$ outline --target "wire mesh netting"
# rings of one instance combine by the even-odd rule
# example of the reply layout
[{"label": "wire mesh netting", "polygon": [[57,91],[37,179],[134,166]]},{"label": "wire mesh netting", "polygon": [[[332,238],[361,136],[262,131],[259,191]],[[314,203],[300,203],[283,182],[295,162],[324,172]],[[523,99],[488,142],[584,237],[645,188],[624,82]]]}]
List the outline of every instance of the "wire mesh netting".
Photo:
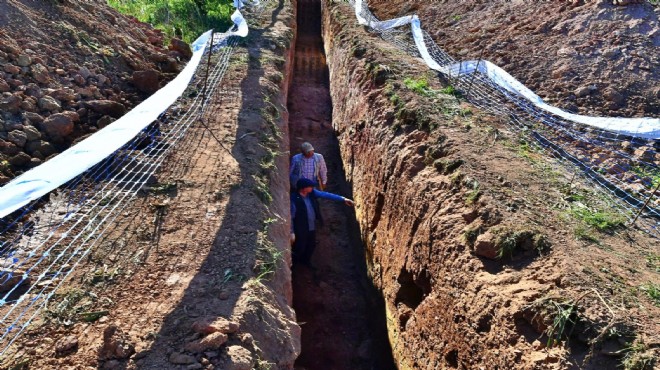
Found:
[{"label": "wire mesh netting", "polygon": [[[11,345],[40,314],[58,290],[81,263],[115,227],[118,219],[132,200],[155,185],[155,174],[176,148],[186,137],[189,130],[202,124],[201,117],[210,101],[224,99],[220,86],[229,66],[229,59],[240,38],[230,32],[216,33],[207,45],[202,62],[188,87],[178,101],[132,140],[99,163],[51,193],[31,203],[0,220],[0,347],[0,355],[4,355]],[[270,2],[263,1],[252,6],[252,14],[258,17]]]},{"label": "wire mesh netting", "polygon": [[[437,45],[428,32],[421,30],[423,37],[423,46],[431,57],[447,73],[440,73],[466,100],[486,111],[507,118],[510,125],[517,131],[523,133],[551,156],[572,165],[571,170],[575,171],[592,183],[612,200],[611,205],[631,221],[641,212],[636,224],[654,237],[660,237],[660,197],[654,195],[660,185],[660,169],[658,165],[660,143],[658,139],[619,133],[575,122],[542,109],[526,98],[500,85],[477,66],[483,61],[476,61],[477,67],[469,71],[459,69],[466,63],[459,63]],[[412,27],[385,28],[368,26],[369,30],[415,57],[423,57],[414,39]],[[349,0],[359,18],[364,18],[369,25],[383,24],[370,11],[366,2]],[[599,127],[614,127],[621,119],[613,117],[587,117],[599,121]],[[635,127],[627,131],[636,132]],[[641,132],[641,125],[637,131]]]}]

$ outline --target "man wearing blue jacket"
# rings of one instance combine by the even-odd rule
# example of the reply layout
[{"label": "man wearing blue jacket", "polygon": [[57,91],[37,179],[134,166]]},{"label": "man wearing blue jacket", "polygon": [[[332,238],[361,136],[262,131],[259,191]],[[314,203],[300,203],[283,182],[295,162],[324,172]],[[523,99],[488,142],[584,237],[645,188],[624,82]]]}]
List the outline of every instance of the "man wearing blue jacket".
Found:
[{"label": "man wearing blue jacket", "polygon": [[315,231],[323,222],[319,211],[317,199],[319,198],[342,202],[349,206],[354,206],[354,202],[350,199],[335,194],[313,189],[316,184],[313,180],[302,178],[296,182],[296,192],[291,194],[292,239],[293,243],[292,257],[294,265],[298,264],[302,264],[314,269],[311,263],[311,259],[315,246]]}]

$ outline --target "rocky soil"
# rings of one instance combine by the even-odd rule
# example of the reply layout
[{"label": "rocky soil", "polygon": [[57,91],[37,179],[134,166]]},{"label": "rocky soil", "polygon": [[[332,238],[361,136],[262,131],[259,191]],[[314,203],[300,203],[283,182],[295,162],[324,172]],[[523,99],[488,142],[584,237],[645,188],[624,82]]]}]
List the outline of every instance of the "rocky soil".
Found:
[{"label": "rocky soil", "polygon": [[[286,171],[273,171],[287,166],[288,136],[286,102],[290,73],[295,22],[291,2],[262,2],[264,8],[244,11],[253,28],[248,41],[241,40],[224,66],[227,70],[199,121],[170,153],[154,179],[165,191],[142,192],[122,210],[104,236],[25,331],[0,359],[0,368],[17,369],[251,369],[291,369],[300,351],[300,330],[292,308],[288,213],[289,187]],[[137,36],[149,29],[115,13],[103,4],[85,2],[78,11],[124,19]],[[188,100],[184,98],[169,112],[173,117],[187,109]],[[129,80],[117,79],[117,86],[139,95]],[[135,50],[152,50],[148,40],[135,39]],[[47,8],[46,15],[55,18],[63,8]],[[107,41],[109,46],[124,34],[109,34]],[[76,32],[90,32],[94,27],[76,28]],[[95,74],[112,75],[99,66]],[[112,101],[128,108],[132,101]],[[115,98],[129,96],[116,91]],[[72,58],[85,53],[72,51]],[[39,56],[55,64],[46,54]],[[210,62],[216,63],[219,55],[214,55]]]},{"label": "rocky soil", "polygon": [[[383,295],[389,339],[398,369],[575,369],[651,368],[660,354],[660,308],[649,293],[649,284],[660,281],[660,247],[656,240],[627,225],[602,233],[575,216],[574,209],[607,210],[610,205],[598,191],[529,146],[528,138],[511,129],[504,118],[487,114],[448,94],[420,94],[405,86],[404,78],[424,76],[436,92],[445,87],[424,65],[358,27],[347,3],[323,1],[323,32],[329,70],[332,119],[346,178],[356,201],[356,216],[372,283]],[[321,277],[304,270],[295,285],[308,294],[299,298],[312,331],[301,335],[304,326],[289,307],[293,304],[288,236],[287,149],[322,132],[320,149],[334,152],[337,142],[329,135],[327,103],[310,117],[316,92],[299,97],[301,126],[289,143],[287,97],[291,74],[295,11],[289,1],[271,2],[260,17],[251,19],[251,35],[232,56],[227,75],[201,122],[172,154],[157,177],[159,184],[171,184],[173,191],[143,195],[119,217],[115,229],[102,242],[2,360],[2,368],[203,369],[291,369],[302,348],[307,350],[296,365],[332,369],[334,352],[342,369],[352,360],[361,369],[380,363],[372,351],[379,342],[363,333],[367,324],[351,325],[355,307],[371,307],[364,297],[354,300],[342,288],[357,282],[344,280],[361,270],[343,238],[334,244],[330,233],[348,233],[343,213],[331,208],[331,223],[319,253]],[[0,103],[3,182],[107,124],[170,78],[190,52],[176,42],[164,49],[161,33],[107,8],[101,1],[38,2],[11,0],[0,2]],[[485,57],[501,65],[548,100],[570,110],[607,115],[657,116],[657,10],[645,3],[618,8],[605,1],[537,2],[415,2],[370,0],[381,18],[412,12],[421,14],[424,27],[458,59]],[[316,348],[332,329],[352,336],[316,353]],[[317,50],[304,50],[312,80],[323,61]],[[349,191],[335,181],[337,191]],[[338,161],[330,169],[340,173]],[[323,306],[326,297],[337,301]],[[337,260],[347,269],[335,269]]]},{"label": "rocky soil", "polygon": [[[619,227],[605,234],[589,226],[572,211],[576,206],[609,211],[611,204],[593,187],[576,179],[568,170],[543,154],[526,148],[529,139],[508,126],[506,118],[489,115],[450,95],[439,93],[445,86],[422,64],[356,25],[354,13],[347,4],[325,2],[324,39],[329,67],[333,105],[333,125],[338,132],[341,152],[348,180],[353,186],[359,222],[373,282],[384,294],[390,340],[399,369],[575,369],[652,368],[660,345],[660,305],[646,291],[649,283],[659,281],[656,259],[660,252],[658,241],[632,227]],[[405,85],[405,78],[427,78],[432,92],[421,93]],[[391,13],[395,6],[388,2],[382,9]]]},{"label": "rocky soil", "polygon": [[191,55],[190,46],[175,38],[166,46],[164,35],[158,30],[133,18],[119,14],[101,1],[32,1],[10,0],[0,2],[0,124],[0,184],[62,151],[78,140],[104,127],[122,115],[175,76]]},{"label": "rocky soil", "polygon": [[419,14],[424,29],[431,34],[437,44],[458,60],[487,59],[506,70],[549,103],[571,112],[590,115],[637,117],[660,117],[660,68],[660,55],[657,51],[660,46],[660,6],[644,1],[627,1],[621,2],[606,0],[546,1],[460,1],[446,0],[430,2],[403,0],[369,0],[368,4],[376,16],[382,20],[409,14]]}]

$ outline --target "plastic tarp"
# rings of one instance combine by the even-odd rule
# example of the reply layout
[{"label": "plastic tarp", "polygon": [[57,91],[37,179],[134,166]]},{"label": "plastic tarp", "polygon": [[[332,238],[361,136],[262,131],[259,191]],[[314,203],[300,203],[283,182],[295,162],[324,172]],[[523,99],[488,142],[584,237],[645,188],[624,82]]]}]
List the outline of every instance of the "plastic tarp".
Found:
[{"label": "plastic tarp", "polygon": [[[152,122],[163,112],[178,99],[187,87],[199,64],[212,31],[208,30],[192,43],[193,56],[176,78],[119,119],[72,147],[61,153],[54,158],[35,168],[26,172],[0,188],[0,219],[55,189],[84,172],[110,155],[127,143]],[[228,34],[245,37],[248,32],[248,24],[237,9],[231,17],[236,26],[236,30]]]},{"label": "plastic tarp", "polygon": [[371,21],[362,16],[362,0],[355,0],[355,13],[359,24],[381,31],[409,24],[411,25],[413,39],[422,58],[429,68],[450,76],[456,76],[470,74],[477,71],[488,77],[491,81],[502,88],[527,100],[540,109],[567,120],[624,135],[649,139],[660,139],[660,118],[631,118],[609,117],[597,117],[574,114],[548,104],[532,91],[500,67],[486,60],[478,61],[468,61],[442,66],[433,59],[428,50],[421,27],[419,18],[415,15],[397,18],[387,21]]}]

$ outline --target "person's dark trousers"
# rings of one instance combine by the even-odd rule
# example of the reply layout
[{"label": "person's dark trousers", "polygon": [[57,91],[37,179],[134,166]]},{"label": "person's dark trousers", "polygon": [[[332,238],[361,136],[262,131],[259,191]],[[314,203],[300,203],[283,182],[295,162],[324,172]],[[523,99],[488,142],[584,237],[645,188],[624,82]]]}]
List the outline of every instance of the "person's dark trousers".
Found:
[{"label": "person's dark trousers", "polygon": [[310,266],[311,264],[311,258],[314,251],[316,245],[315,240],[315,231],[308,231],[296,234],[296,239],[293,246],[292,255],[294,265],[299,264]]}]

